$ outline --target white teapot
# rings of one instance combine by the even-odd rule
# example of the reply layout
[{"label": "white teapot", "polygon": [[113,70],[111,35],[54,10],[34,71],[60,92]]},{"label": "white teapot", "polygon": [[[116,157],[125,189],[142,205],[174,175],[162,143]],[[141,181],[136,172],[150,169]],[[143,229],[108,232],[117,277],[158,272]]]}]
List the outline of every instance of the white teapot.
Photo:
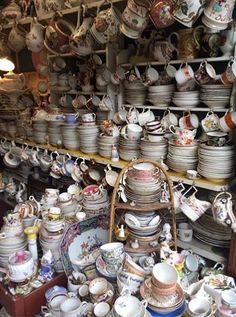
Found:
[{"label": "white teapot", "polygon": [[224,31],[223,30],[222,37],[223,35],[222,41],[222,45],[220,45],[220,48],[224,56],[232,56],[236,42],[236,22],[232,22],[230,25],[230,28]]},{"label": "white teapot", "polygon": [[220,192],[215,198],[212,205],[212,209],[213,217],[215,221],[224,226],[228,226],[231,227],[235,232],[236,226],[236,218],[233,212],[233,210],[232,195],[228,192]]}]

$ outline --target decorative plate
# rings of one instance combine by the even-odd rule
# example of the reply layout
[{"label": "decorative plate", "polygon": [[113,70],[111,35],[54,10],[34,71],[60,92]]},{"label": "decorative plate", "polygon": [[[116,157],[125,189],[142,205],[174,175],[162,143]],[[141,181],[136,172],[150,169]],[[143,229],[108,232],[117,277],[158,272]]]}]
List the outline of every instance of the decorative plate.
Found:
[{"label": "decorative plate", "polygon": [[93,217],[81,222],[74,223],[68,228],[64,234],[60,244],[60,254],[64,270],[67,275],[71,274],[73,270],[73,262],[77,266],[85,267],[89,265],[94,264],[98,255],[100,251],[100,246],[108,242],[108,238],[109,218],[105,215],[98,215],[100,216]]}]

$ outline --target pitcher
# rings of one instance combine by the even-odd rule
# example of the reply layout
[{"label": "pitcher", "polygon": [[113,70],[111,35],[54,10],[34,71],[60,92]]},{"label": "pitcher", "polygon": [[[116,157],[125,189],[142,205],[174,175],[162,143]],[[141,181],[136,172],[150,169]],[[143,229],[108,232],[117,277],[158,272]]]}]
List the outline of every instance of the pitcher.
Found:
[{"label": "pitcher", "polygon": [[14,23],[14,25],[11,30],[8,36],[8,45],[11,49],[17,53],[21,51],[26,45],[26,41],[25,36],[26,38],[26,32],[24,28],[18,24]]},{"label": "pitcher", "polygon": [[44,26],[38,22],[36,18],[33,18],[31,24],[30,31],[26,36],[26,44],[29,50],[33,52],[37,52],[41,51],[44,45]]},{"label": "pitcher", "polygon": [[224,56],[233,56],[234,49],[236,42],[236,23],[234,22],[232,22],[230,28],[231,29],[225,30],[222,34],[222,36],[220,48]]},{"label": "pitcher", "polygon": [[188,27],[192,27],[192,26],[197,19],[201,14],[203,10],[204,4],[205,6],[205,1],[199,0],[179,0],[173,12],[173,17],[180,23]]},{"label": "pitcher", "polygon": [[220,192],[215,198],[212,205],[212,211],[215,221],[224,226],[229,226],[230,228],[233,224],[235,227],[236,219],[233,210],[232,195],[228,192]]},{"label": "pitcher", "polygon": [[204,30],[204,26],[199,26],[195,28],[185,29],[180,30],[177,32],[172,32],[170,35],[170,40],[172,41],[173,36],[176,36],[177,40],[178,56],[179,59],[193,59],[199,57],[200,48],[201,40],[201,36]]}]

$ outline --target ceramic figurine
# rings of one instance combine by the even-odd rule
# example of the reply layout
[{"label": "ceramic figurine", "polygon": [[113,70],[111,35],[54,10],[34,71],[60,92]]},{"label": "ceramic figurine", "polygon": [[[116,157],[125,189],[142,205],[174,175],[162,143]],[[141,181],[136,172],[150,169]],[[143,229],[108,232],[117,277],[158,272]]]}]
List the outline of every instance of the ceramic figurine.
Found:
[{"label": "ceramic figurine", "polygon": [[111,159],[113,161],[119,161],[119,154],[116,146],[114,145],[112,146]]},{"label": "ceramic figurine", "polygon": [[166,223],[163,226],[163,228],[159,239],[159,243],[160,241],[161,243],[165,241],[168,242],[172,241],[172,235],[170,231],[171,231],[171,227],[170,224]]},{"label": "ceramic figurine", "polygon": [[139,248],[139,244],[137,239],[134,240],[136,241],[132,241],[131,244],[131,248],[134,249],[138,249]]},{"label": "ceramic figurine", "polygon": [[167,187],[167,183],[165,181],[162,186],[161,195],[160,202],[163,203],[168,203],[169,201],[170,195],[169,197],[169,192]]},{"label": "ceramic figurine", "polygon": [[163,261],[167,260],[174,251],[171,250],[169,245],[167,241],[163,241],[161,244],[160,253],[160,259]]}]

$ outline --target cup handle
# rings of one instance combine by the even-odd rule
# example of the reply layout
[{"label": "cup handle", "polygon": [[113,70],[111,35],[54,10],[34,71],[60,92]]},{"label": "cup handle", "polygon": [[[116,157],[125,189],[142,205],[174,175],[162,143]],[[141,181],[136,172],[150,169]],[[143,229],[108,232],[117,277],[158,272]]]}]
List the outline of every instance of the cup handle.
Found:
[{"label": "cup handle", "polygon": [[150,289],[151,289],[151,283],[150,279],[146,279],[145,282],[145,286]]},{"label": "cup handle", "polygon": [[148,301],[146,300],[142,300],[141,303],[146,309],[148,305]]},{"label": "cup handle", "polygon": [[170,125],[169,130],[172,134],[175,134],[175,127],[172,125]]}]

